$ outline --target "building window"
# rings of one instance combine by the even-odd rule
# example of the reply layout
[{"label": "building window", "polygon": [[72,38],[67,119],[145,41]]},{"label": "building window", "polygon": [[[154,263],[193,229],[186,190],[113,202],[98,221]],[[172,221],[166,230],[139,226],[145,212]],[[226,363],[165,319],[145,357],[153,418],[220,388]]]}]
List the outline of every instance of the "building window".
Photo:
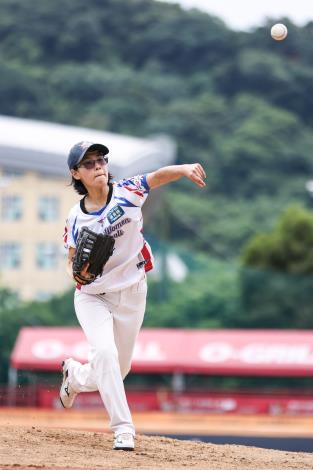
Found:
[{"label": "building window", "polygon": [[7,220],[12,221],[20,220],[22,217],[22,196],[11,195],[9,196],[3,196],[2,199],[1,215],[3,220]]},{"label": "building window", "polygon": [[58,256],[59,258],[58,244],[46,242],[42,242],[37,244],[36,251],[36,264],[39,269],[49,270],[50,269],[56,269],[58,265]]},{"label": "building window", "polygon": [[54,221],[58,219],[59,215],[59,200],[57,197],[51,196],[43,196],[39,198],[38,207],[38,218],[42,221]]},{"label": "building window", "polygon": [[6,268],[13,269],[19,268],[21,264],[22,252],[20,243],[15,242],[5,242],[0,245],[0,268],[2,269]]}]

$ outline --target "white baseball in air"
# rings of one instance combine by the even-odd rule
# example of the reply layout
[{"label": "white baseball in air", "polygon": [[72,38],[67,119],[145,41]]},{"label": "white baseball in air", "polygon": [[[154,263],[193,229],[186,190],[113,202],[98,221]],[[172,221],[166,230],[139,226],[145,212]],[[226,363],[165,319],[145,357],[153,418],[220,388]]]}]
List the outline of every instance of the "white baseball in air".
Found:
[{"label": "white baseball in air", "polygon": [[287,37],[288,31],[287,27],[284,24],[278,23],[274,25],[273,25],[271,29],[271,35],[274,40],[279,41],[283,40]]}]

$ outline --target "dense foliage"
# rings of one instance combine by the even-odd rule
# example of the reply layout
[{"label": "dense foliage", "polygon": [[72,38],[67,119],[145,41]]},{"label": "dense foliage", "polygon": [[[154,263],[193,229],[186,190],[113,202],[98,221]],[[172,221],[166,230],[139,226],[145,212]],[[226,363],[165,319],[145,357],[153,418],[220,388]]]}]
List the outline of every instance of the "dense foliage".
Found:
[{"label": "dense foliage", "polygon": [[313,328],[312,302],[313,280],[313,213],[296,206],[290,208],[283,213],[275,228],[270,232],[256,235],[246,246],[243,253],[243,263],[248,268],[241,271],[241,283],[242,305],[240,320],[241,326],[254,327]]},{"label": "dense foliage", "polygon": [[[177,6],[149,0],[91,0],[87,3],[82,0],[27,0],[1,0],[0,8],[0,113],[93,127],[110,131],[144,136],[155,133],[168,133],[176,139],[178,146],[178,162],[201,161],[208,174],[208,185],[206,191],[184,200],[185,189],[191,186],[186,182],[177,183],[177,192],[170,194],[173,236],[188,243],[189,231],[184,219],[196,221],[202,236],[197,236],[197,248],[226,256],[239,254],[243,242],[264,227],[270,228],[288,200],[305,200],[305,182],[313,171],[313,137],[309,129],[312,123],[313,79],[312,54],[313,22],[300,29],[285,19],[289,29],[288,39],[280,44],[272,40],[269,33],[270,22],[250,33],[233,32],[219,19],[195,10],[186,12]],[[240,220],[224,231],[224,222],[240,211]],[[176,196],[183,205],[183,215],[176,208]],[[213,215],[215,224],[208,215]],[[194,207],[196,196],[197,212]]]},{"label": "dense foliage", "polygon": [[72,290],[61,296],[56,297],[47,302],[30,302],[25,304],[18,300],[14,294],[6,289],[0,289],[0,383],[7,379],[7,371],[9,359],[17,335],[21,327],[44,325],[46,326],[65,325],[77,325],[73,304],[73,294]]},{"label": "dense foliage", "polygon": [[[270,232],[285,208],[295,202],[303,206],[310,202],[304,185],[313,173],[313,136],[311,132],[313,121],[313,22],[300,28],[283,18],[289,29],[288,39],[280,43],[273,41],[269,33],[271,21],[249,33],[231,31],[221,20],[195,10],[184,11],[177,6],[149,0],[0,0],[0,113],[10,115],[91,127],[141,136],[163,133],[173,136],[177,143],[177,163],[200,161],[208,174],[206,190],[196,190],[186,179],[175,183],[163,195],[162,207],[168,216],[168,226],[163,235],[165,245],[170,240],[187,251],[196,251],[202,260],[182,284],[167,282],[166,296],[157,281],[151,279],[146,324],[164,326],[215,327],[249,326],[312,327],[309,300],[312,257],[304,260],[312,239],[312,222],[301,221],[301,212],[290,213],[273,235],[261,235],[251,242],[242,262],[250,267],[243,272],[238,257],[248,241],[260,232]],[[67,324],[75,321],[69,294],[45,304],[16,305],[11,293],[4,292],[6,303],[0,305],[1,348],[6,337],[6,358],[20,324]],[[304,278],[308,284],[303,291],[306,307],[296,314],[301,289],[295,292],[280,282],[287,271],[290,280]],[[146,230],[158,236],[162,215],[161,210]],[[259,300],[263,294],[258,287],[264,282],[267,287],[268,299],[261,308]],[[281,301],[278,311],[275,304],[285,289],[289,289],[289,303]]]}]

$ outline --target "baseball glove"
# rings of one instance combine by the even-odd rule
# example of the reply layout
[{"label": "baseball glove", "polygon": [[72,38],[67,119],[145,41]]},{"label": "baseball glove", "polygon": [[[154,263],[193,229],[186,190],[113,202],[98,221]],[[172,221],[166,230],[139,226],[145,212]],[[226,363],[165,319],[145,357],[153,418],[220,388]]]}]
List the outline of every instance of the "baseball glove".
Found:
[{"label": "baseball glove", "polygon": [[83,226],[80,231],[77,242],[76,251],[73,260],[72,269],[74,278],[78,283],[83,285],[92,283],[96,278],[98,276],[102,274],[105,265],[110,257],[112,256],[115,242],[114,238],[111,236],[103,234],[98,234],[92,231],[87,227]]}]

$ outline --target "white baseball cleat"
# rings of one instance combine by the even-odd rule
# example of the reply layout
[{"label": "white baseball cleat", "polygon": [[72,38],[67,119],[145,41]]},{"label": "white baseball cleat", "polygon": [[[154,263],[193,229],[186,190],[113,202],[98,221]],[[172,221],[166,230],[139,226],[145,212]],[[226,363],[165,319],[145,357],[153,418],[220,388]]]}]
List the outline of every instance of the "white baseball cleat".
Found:
[{"label": "white baseball cleat", "polygon": [[114,440],[114,445],[113,449],[116,450],[120,450],[133,451],[135,446],[134,441],[134,436],[130,433],[122,433],[118,435],[117,435]]},{"label": "white baseball cleat", "polygon": [[63,381],[62,382],[59,395],[61,404],[65,408],[71,408],[75,399],[78,393],[74,391],[70,384],[69,377],[69,372],[68,372],[70,364],[70,363],[74,360],[70,358],[62,362]]}]

